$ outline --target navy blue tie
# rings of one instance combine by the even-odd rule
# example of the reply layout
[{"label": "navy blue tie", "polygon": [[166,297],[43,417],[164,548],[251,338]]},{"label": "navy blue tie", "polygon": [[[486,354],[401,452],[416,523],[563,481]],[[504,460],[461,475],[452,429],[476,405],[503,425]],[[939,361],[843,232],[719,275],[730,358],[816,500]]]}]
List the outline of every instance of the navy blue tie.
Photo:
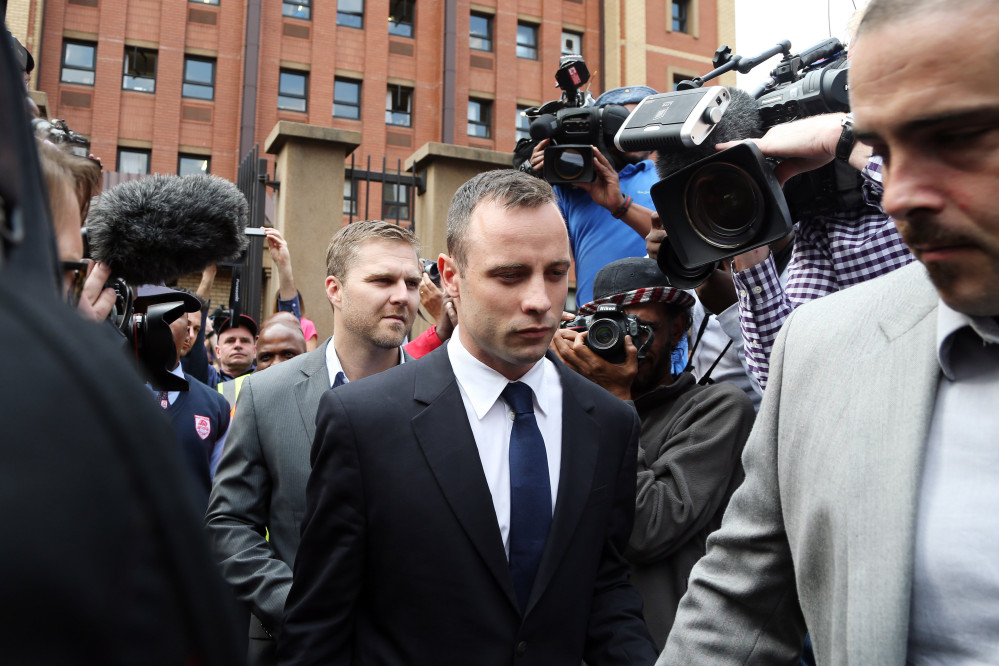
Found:
[{"label": "navy blue tie", "polygon": [[534,413],[531,388],[524,383],[516,382],[507,385],[501,395],[515,414],[510,443],[511,524],[509,538],[509,564],[521,612],[525,611],[547,537],[552,517],[551,489],[545,444]]},{"label": "navy blue tie", "polygon": [[336,388],[346,383],[347,383],[345,375],[341,370],[336,375],[332,384],[332,388]]}]

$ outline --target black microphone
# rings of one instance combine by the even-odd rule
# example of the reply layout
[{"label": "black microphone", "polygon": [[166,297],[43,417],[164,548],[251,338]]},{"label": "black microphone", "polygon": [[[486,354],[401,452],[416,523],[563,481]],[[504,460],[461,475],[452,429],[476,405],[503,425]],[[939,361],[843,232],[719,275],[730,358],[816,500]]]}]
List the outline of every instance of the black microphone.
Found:
[{"label": "black microphone", "polygon": [[674,150],[661,149],[657,151],[656,166],[659,177],[663,179],[680,170],[700,160],[717,154],[716,144],[732,141],[762,137],[765,132],[757,101],[745,91],[732,87],[727,87],[731,95],[731,100],[721,119],[702,144],[690,147],[682,146]]},{"label": "black microphone", "polygon": [[171,175],[155,175],[122,183],[104,192],[90,212],[87,223],[87,237],[92,258],[109,264],[113,275],[135,285],[164,283],[188,274],[201,271],[210,264],[236,260],[248,244],[244,234],[248,216],[248,206],[244,196],[233,183],[214,175],[194,175],[183,177]]},{"label": "black microphone", "polygon": [[558,122],[556,116],[552,114],[544,114],[537,117],[530,125],[529,132],[532,139],[539,141],[554,136],[558,127]]}]

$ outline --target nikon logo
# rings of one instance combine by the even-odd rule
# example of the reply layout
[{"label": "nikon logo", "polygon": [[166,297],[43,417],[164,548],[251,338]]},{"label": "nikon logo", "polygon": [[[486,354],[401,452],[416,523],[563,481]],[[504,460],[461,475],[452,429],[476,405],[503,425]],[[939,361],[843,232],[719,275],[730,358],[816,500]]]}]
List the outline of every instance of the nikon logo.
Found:
[{"label": "nikon logo", "polygon": [[666,101],[663,105],[656,113],[652,119],[652,121],[659,121],[668,113],[669,109],[673,103],[673,101]]}]

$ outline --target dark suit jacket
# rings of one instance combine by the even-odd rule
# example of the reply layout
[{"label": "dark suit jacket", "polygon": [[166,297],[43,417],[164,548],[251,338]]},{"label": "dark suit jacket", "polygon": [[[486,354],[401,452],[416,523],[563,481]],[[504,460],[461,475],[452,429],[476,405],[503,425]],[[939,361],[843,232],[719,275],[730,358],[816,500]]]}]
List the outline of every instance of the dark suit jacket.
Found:
[{"label": "dark suit jacket", "polygon": [[325,394],[320,404],[301,544],[279,644],[279,661],[284,664],[487,665],[496,664],[579,665],[583,657],[591,666],[652,664],[657,653],[642,619],[640,598],[628,580],[628,564],[622,556],[631,530],[635,501],[638,422],[631,408],[557,362],[564,389],[562,458],[559,487],[551,529],[525,616],[519,612],[492,500],[445,347],[423,358]]}]

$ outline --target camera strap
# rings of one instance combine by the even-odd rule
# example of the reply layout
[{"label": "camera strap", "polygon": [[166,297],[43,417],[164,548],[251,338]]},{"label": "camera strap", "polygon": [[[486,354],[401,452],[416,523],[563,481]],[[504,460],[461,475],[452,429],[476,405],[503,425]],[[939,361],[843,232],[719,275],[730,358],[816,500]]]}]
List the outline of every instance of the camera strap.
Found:
[{"label": "camera strap", "polygon": [[[694,368],[692,359],[702,338],[711,315],[705,311],[705,315],[701,321],[692,347],[689,352],[688,363],[683,372],[692,372]],[[700,385],[706,385],[714,383],[711,379],[711,374],[717,365],[732,345],[733,341],[730,338],[727,344],[701,378],[696,382]]]}]

